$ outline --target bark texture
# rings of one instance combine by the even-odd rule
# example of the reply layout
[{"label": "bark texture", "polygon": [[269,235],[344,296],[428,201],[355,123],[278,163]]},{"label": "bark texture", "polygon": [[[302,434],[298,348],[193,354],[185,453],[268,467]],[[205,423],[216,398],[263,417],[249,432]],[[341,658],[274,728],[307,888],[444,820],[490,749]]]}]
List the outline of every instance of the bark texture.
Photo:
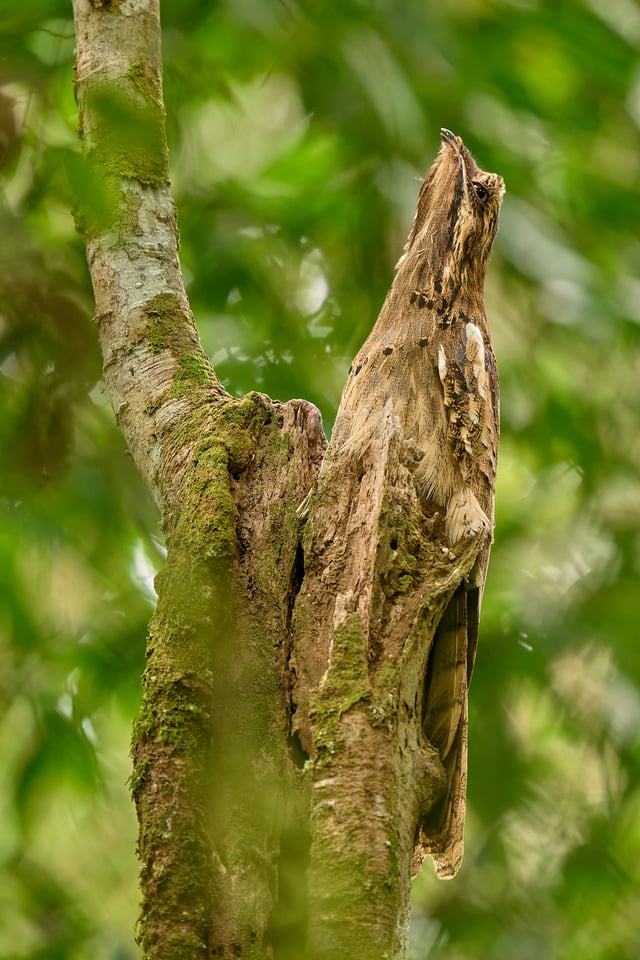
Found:
[{"label": "bark texture", "polygon": [[157,581],[158,605],[150,626],[142,708],[134,730],[132,790],[139,818],[142,903],[138,938],[147,960],[200,957],[287,958],[402,958],[406,950],[411,866],[418,825],[446,790],[446,771],[421,729],[422,696],[433,634],[445,607],[472,567],[480,545],[474,540],[453,552],[447,548],[442,518],[425,510],[414,487],[414,450],[404,439],[391,410],[385,412],[382,429],[363,457],[336,451],[327,459],[319,412],[303,399],[279,404],[256,392],[238,400],[225,393],[201,347],[180,274],[175,213],[169,190],[161,78],[159,0],[73,0],[77,33],[76,91],[86,160],[107,187],[108,209],[79,211],[94,289],[105,379],[129,449],[161,510],[169,556]]},{"label": "bark texture", "polygon": [[305,575],[295,609],[292,667],[296,677],[294,723],[304,749],[310,753],[312,843],[309,872],[311,957],[405,957],[409,922],[410,884],[418,826],[446,792],[447,776],[438,754],[421,729],[423,695],[434,636],[448,602],[470,572],[478,552],[477,540],[453,552],[447,547],[443,521],[435,510],[429,516],[416,490],[414,451],[405,441],[388,404],[379,436],[361,460],[330,447],[309,506],[303,540]]}]

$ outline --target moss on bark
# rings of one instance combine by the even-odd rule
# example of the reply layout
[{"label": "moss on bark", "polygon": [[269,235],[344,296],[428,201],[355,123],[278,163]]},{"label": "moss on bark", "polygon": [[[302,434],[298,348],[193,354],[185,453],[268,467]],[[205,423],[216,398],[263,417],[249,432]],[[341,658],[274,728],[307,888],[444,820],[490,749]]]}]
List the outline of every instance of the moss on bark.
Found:
[{"label": "moss on bark", "polygon": [[[272,502],[271,496],[252,501],[265,476],[281,483],[289,442],[273,405],[258,393],[239,400],[201,405],[175,429],[171,442],[191,452],[173,507],[167,514],[168,563],[157,579],[158,606],[150,628],[144,702],[132,742],[135,766],[132,786],[141,823],[140,844],[144,898],[141,920],[141,941],[151,957],[159,926],[172,922],[171,943],[198,952],[206,941],[210,955],[227,956],[230,948],[257,959],[269,956],[271,914],[279,902],[278,871],[287,867],[278,853],[280,833],[287,829],[285,781],[296,776],[287,760],[285,698],[282,685],[288,600],[299,526],[294,507],[303,494]],[[154,863],[166,859],[177,878],[174,890],[169,879],[157,908]],[[177,907],[185,888],[194,906],[182,936]],[[165,300],[151,307],[158,313],[174,310],[174,302]],[[162,333],[156,339],[159,352],[171,348],[171,340]],[[197,381],[188,386],[191,400],[204,389]],[[294,469],[286,482],[298,487],[301,481]],[[180,811],[169,812],[175,795],[180,801]],[[168,816],[173,824],[170,835],[165,832]],[[238,506],[253,503],[247,514]],[[243,551],[249,539],[253,549]],[[200,927],[200,915],[209,917]]]},{"label": "moss on bark", "polygon": [[91,147],[88,154],[107,178],[119,180],[123,178],[137,181],[148,186],[158,186],[168,184],[168,154],[166,142],[164,108],[162,102],[154,93],[152,83],[145,79],[144,65],[136,64],[125,76],[112,80],[95,80],[87,94],[87,105],[91,118]]}]

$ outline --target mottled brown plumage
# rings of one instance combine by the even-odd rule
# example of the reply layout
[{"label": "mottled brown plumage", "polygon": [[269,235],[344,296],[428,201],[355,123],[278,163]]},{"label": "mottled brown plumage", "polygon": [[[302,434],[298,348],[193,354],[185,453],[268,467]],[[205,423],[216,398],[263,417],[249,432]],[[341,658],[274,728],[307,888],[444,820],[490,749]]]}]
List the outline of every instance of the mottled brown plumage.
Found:
[{"label": "mottled brown plumage", "polygon": [[461,861],[466,788],[467,692],[475,656],[479,610],[494,522],[493,504],[499,428],[498,378],[483,302],[484,279],[504,190],[502,177],[481,171],[459,137],[443,129],[441,151],[422,185],[413,225],[393,283],[374,328],[350,368],[331,440],[331,449],[363,457],[377,437],[389,405],[416,460],[415,480],[426,505],[443,515],[445,533],[451,547],[467,537],[480,536],[484,542],[471,581],[458,589],[444,613],[429,658],[423,704],[424,734],[437,749],[447,773],[447,794],[421,827],[420,845],[433,857],[439,876],[453,876]]}]

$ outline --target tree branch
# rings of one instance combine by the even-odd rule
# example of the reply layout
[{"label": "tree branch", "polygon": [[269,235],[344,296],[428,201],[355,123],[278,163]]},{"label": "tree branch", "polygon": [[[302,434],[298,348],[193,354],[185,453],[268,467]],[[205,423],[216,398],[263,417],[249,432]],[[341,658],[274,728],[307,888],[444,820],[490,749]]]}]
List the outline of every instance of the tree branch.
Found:
[{"label": "tree branch", "polygon": [[107,211],[83,210],[81,215],[96,303],[96,319],[104,361],[104,375],[116,416],[134,459],[158,505],[168,507],[184,473],[192,446],[181,429],[195,412],[228,399],[203,350],[191,314],[179,264],[175,208],[170,195],[161,66],[159,0],[74,0],[77,47],[75,90],[79,108],[80,127],[86,158],[106,190]]}]

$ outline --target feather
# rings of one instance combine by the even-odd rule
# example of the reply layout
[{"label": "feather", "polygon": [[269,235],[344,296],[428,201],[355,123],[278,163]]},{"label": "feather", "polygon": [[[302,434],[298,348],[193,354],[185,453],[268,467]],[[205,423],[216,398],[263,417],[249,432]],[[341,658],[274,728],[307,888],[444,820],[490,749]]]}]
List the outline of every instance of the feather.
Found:
[{"label": "feather", "polygon": [[498,377],[483,300],[484,279],[505,187],[501,177],[481,171],[460,138],[443,129],[441,152],[422,184],[413,224],[393,282],[374,328],[352,364],[336,418],[331,447],[362,458],[381,431],[383,412],[391,407],[406,440],[417,453],[414,482],[425,502],[441,511],[450,547],[467,537],[480,536],[484,541],[471,579],[456,591],[442,615],[427,663],[423,703],[423,734],[438,751],[447,775],[447,793],[419,830],[419,844],[432,856],[439,876],[452,876],[462,860],[467,767],[468,688],[476,652],[480,603],[487,569],[494,519],[493,506],[499,431]]}]

